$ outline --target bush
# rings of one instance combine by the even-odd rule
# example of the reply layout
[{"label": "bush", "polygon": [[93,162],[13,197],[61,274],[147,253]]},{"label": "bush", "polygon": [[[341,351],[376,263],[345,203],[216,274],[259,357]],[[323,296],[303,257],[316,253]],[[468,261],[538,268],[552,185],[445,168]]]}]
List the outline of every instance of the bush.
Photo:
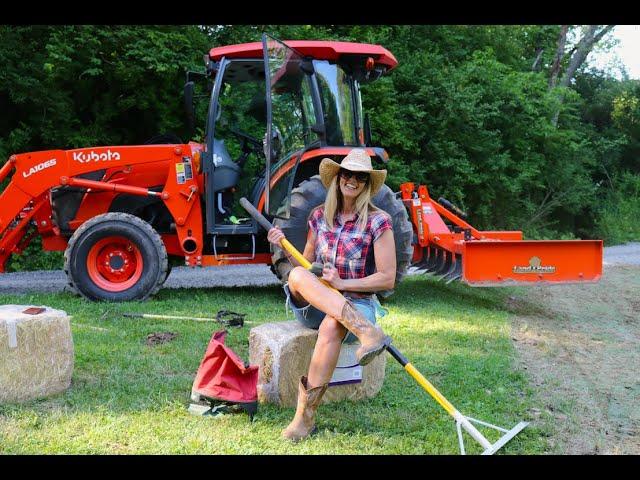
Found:
[{"label": "bush", "polygon": [[43,251],[41,237],[35,236],[27,248],[19,255],[12,255],[9,259],[6,265],[6,272],[43,270],[57,270],[63,268],[63,252],[59,251]]},{"label": "bush", "polygon": [[614,245],[634,241],[640,241],[640,206],[640,175],[624,172],[614,183],[615,187],[604,200],[596,221],[596,227],[599,235],[604,241],[606,245]]}]

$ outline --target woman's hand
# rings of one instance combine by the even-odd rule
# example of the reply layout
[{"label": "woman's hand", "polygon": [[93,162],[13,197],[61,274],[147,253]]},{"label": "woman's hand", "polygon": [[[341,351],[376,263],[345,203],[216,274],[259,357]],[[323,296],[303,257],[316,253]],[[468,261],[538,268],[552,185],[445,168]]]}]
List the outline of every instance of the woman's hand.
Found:
[{"label": "woman's hand", "polygon": [[280,245],[281,240],[285,238],[284,234],[279,227],[276,226],[269,230],[267,237],[268,241],[273,244],[279,247],[281,247],[281,243]]},{"label": "woman's hand", "polygon": [[322,279],[328,283],[333,287],[338,290],[343,290],[343,280],[341,279],[335,266],[329,263],[325,263],[323,267],[322,275]]}]

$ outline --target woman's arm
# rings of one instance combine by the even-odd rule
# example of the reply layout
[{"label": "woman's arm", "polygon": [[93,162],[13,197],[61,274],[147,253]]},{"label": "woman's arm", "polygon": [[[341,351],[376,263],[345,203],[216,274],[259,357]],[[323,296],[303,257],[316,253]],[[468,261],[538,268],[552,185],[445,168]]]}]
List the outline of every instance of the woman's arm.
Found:
[{"label": "woman's arm", "polygon": [[377,271],[371,275],[360,279],[340,279],[336,268],[325,268],[323,271],[323,279],[327,280],[335,288],[342,291],[363,292],[375,292],[375,291],[392,289],[395,285],[396,269],[396,262],[395,243],[392,230],[388,229],[383,232],[373,245],[375,262]]}]

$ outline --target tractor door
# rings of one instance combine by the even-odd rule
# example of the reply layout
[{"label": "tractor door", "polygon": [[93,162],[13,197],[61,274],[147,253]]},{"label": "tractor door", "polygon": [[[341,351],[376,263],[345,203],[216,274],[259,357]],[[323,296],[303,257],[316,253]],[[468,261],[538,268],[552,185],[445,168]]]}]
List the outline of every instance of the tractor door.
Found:
[{"label": "tractor door", "polygon": [[318,120],[312,93],[311,74],[313,70],[309,63],[300,53],[264,33],[262,37],[265,67],[267,130],[264,144],[265,150],[266,166],[265,210],[268,215],[281,218],[289,218],[290,210],[290,196],[299,162],[304,151],[317,142],[317,135],[313,133],[313,126]]},{"label": "tractor door", "polygon": [[256,234],[258,226],[238,203],[241,196],[249,196],[255,183],[264,176],[265,167],[263,148],[263,140],[266,129],[266,104],[264,94],[264,66],[261,58],[250,59],[240,58],[238,59],[223,59],[220,63],[212,96],[209,118],[208,141],[207,149],[211,154],[207,172],[207,233],[221,235]]}]

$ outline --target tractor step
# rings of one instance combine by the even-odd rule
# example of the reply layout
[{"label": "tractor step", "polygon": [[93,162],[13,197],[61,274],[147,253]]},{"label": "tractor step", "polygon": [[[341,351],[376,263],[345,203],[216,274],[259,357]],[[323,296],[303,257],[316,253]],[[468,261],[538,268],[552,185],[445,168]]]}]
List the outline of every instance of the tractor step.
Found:
[{"label": "tractor step", "polygon": [[601,240],[531,240],[529,241],[470,241],[464,243],[462,258],[462,281],[472,286],[507,286],[521,284],[543,284],[588,283],[598,281],[602,274],[602,261],[603,245]]}]

